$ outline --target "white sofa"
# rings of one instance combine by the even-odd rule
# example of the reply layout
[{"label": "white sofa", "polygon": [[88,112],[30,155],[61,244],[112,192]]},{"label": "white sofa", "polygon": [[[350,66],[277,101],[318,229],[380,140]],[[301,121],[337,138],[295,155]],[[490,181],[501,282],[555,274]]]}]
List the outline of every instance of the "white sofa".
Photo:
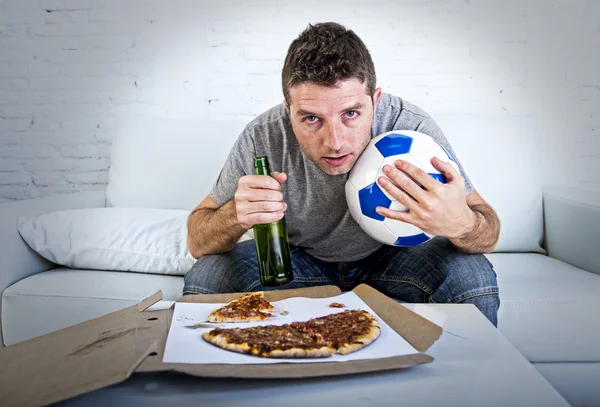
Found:
[{"label": "white sofa", "polygon": [[[498,120],[490,126],[490,119],[457,118],[441,124],[476,187],[497,211],[502,221],[501,239],[495,252],[488,255],[497,272],[502,304],[499,313],[499,329],[572,405],[600,404],[600,193],[567,188],[542,189],[540,174],[543,168],[529,158],[532,154],[527,127],[522,123]],[[59,210],[118,206],[190,209],[199,203],[209,190],[231,145],[245,124],[133,118],[122,122],[114,143],[108,189],[0,204],[0,248],[1,336],[6,346],[131,305],[161,288],[165,301],[174,301],[182,294],[183,276],[73,269],[58,266],[40,257],[24,243],[17,231],[17,216],[31,217]],[[485,126],[487,130],[485,140],[477,136]]]}]

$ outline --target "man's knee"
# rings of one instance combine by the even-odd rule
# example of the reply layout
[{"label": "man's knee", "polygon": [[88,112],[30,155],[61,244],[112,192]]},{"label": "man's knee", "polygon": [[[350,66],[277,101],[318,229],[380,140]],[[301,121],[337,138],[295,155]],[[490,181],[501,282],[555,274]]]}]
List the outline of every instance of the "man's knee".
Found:
[{"label": "man's knee", "polygon": [[457,254],[449,257],[444,266],[445,278],[441,285],[434,293],[431,298],[432,302],[453,303],[469,303],[475,305],[493,325],[497,327],[497,313],[500,303],[496,274],[491,263],[481,254]]},{"label": "man's knee", "polygon": [[251,291],[254,287],[260,283],[255,256],[255,251],[251,241],[239,243],[232,251],[226,253],[214,255],[206,255],[199,258],[193,266],[186,274],[184,278],[184,285],[183,294],[204,294]]},{"label": "man's knee", "polygon": [[478,296],[489,294],[498,294],[498,288],[496,274],[491,263],[487,259],[484,255],[478,254],[472,254],[456,253],[449,256],[444,262],[441,270],[444,276],[443,282],[434,294],[434,301],[441,300],[445,300],[439,302],[448,302],[459,303]]}]

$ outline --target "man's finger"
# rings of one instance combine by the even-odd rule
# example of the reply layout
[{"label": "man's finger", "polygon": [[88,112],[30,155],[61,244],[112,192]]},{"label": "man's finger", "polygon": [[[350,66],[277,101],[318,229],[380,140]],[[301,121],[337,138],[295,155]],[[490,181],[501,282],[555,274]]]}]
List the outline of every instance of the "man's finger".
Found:
[{"label": "man's finger", "polygon": [[279,191],[268,189],[252,189],[248,195],[247,200],[251,202],[255,202],[268,201],[279,202],[283,201],[283,194]]},{"label": "man's finger", "polygon": [[396,168],[402,171],[424,187],[427,191],[432,191],[439,186],[439,182],[430,176],[430,175],[420,168],[406,161],[398,160],[394,163]]},{"label": "man's finger", "polygon": [[246,206],[243,208],[245,213],[249,214],[248,215],[256,213],[263,213],[284,212],[287,208],[287,204],[283,202],[267,201],[259,201],[255,202],[248,202]]},{"label": "man's finger", "polygon": [[403,212],[390,210],[389,208],[381,207],[380,206],[376,208],[376,212],[386,218],[396,220],[414,225],[413,215],[409,212]]},{"label": "man's finger", "polygon": [[391,180],[385,177],[379,177],[378,182],[395,200],[406,207],[410,210],[417,210],[420,204],[407,193],[398,188]]},{"label": "man's finger", "polygon": [[260,213],[252,214],[247,216],[251,224],[255,225],[258,224],[266,224],[278,221],[284,216],[284,212],[273,212],[271,213]]},{"label": "man's finger", "polygon": [[[403,191],[407,193],[415,200],[422,203],[426,203],[427,197],[427,192],[422,189],[416,182],[405,173],[390,165],[385,165],[383,171],[389,178],[393,180],[396,185]],[[399,199],[395,196],[394,196],[397,200]],[[388,192],[392,194],[389,190]]]},{"label": "man's finger", "polygon": [[253,202],[268,201],[279,202],[283,201],[283,194],[278,190],[255,188],[250,189],[247,188],[243,189],[238,189],[235,194],[234,198],[238,203],[243,202]]},{"label": "man's finger", "polygon": [[443,161],[436,157],[431,160],[432,165],[442,173],[446,178],[448,182],[450,182],[460,177],[461,177],[460,173],[448,162]]},{"label": "man's finger", "polygon": [[244,182],[243,180],[244,185],[250,188],[259,189],[263,189],[280,190],[280,183],[274,178],[270,176],[264,175],[250,175],[244,177]]},{"label": "man's finger", "polygon": [[272,175],[271,176],[277,180],[280,184],[284,183],[287,179],[287,174],[282,172],[274,172],[270,174]]}]

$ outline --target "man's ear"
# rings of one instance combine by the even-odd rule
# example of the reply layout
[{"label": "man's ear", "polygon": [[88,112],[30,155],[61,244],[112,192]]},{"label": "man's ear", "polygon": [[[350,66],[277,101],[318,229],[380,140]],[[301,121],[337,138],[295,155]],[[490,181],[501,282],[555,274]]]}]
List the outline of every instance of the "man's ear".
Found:
[{"label": "man's ear", "polygon": [[284,97],[284,99],[283,103],[287,110],[289,111],[290,109],[286,99]]},{"label": "man's ear", "polygon": [[375,108],[376,106],[378,101],[381,95],[382,91],[382,89],[380,88],[376,88],[376,89],[373,96],[373,104]]}]

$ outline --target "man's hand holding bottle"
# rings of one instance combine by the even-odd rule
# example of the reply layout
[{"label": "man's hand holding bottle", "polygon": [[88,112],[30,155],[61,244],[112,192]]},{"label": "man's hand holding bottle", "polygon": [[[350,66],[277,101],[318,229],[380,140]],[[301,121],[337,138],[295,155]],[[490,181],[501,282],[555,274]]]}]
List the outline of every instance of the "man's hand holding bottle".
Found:
[{"label": "man's hand holding bottle", "polygon": [[263,175],[247,175],[240,178],[238,182],[238,187],[234,197],[237,219],[240,225],[245,229],[250,229],[257,224],[266,224],[277,221],[283,218],[287,205],[283,200],[283,196],[280,185],[287,180],[287,174],[274,172],[271,176]]}]

